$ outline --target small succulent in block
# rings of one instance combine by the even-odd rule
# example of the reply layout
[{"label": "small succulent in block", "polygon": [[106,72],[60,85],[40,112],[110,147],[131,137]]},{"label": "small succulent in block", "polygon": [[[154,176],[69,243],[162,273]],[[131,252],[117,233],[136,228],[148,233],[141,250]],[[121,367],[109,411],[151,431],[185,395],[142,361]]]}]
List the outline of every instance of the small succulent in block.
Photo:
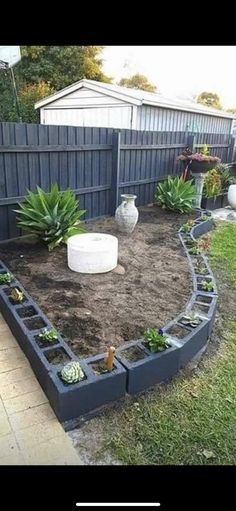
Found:
[{"label": "small succulent in block", "polygon": [[0,273],[0,285],[9,284],[11,283],[14,277],[13,276],[13,275],[8,272],[4,272],[6,273]]},{"label": "small succulent in block", "polygon": [[201,322],[201,320],[198,314],[193,312],[190,313],[185,315],[184,315],[182,319],[181,318],[181,323],[188,326],[188,325],[194,328],[200,324]]},{"label": "small succulent in block", "polygon": [[206,268],[204,264],[201,263],[201,261],[197,261],[196,265],[195,266],[195,273],[202,275],[204,275],[208,273],[208,269]]},{"label": "small succulent in block", "polygon": [[182,225],[181,230],[181,231],[185,233],[189,233],[193,227],[194,223],[194,221],[193,220],[189,220],[184,224]]},{"label": "small succulent in block", "polygon": [[189,253],[192,255],[198,255],[200,252],[200,248],[199,250],[198,246],[192,246],[194,247],[190,248]]},{"label": "small succulent in block", "polygon": [[213,292],[214,290],[214,286],[212,281],[207,281],[205,280],[200,283],[200,285],[202,290],[208,292]]},{"label": "small succulent in block", "polygon": [[10,298],[13,302],[14,303],[20,303],[24,300],[24,296],[23,292],[22,292],[18,289],[17,288],[13,288],[9,296],[10,296]]},{"label": "small succulent in block", "polygon": [[76,383],[84,379],[84,374],[78,361],[71,361],[64,366],[61,371],[61,377],[64,382],[70,384]]},{"label": "small succulent in block", "polygon": [[144,332],[143,336],[146,344],[150,350],[150,351],[154,353],[158,352],[163,351],[169,347],[169,337],[163,333],[162,329],[159,329],[158,333],[156,329],[149,328]]},{"label": "small succulent in block", "polygon": [[39,337],[41,341],[46,342],[52,342],[58,339],[58,334],[56,330],[54,329],[49,329],[45,328],[39,333]]}]

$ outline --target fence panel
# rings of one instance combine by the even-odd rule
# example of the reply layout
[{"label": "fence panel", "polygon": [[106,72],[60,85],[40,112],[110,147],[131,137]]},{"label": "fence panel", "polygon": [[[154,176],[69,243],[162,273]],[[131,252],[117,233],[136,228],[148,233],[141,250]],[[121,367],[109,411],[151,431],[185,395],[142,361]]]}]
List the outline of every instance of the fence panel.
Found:
[{"label": "fence panel", "polygon": [[[114,212],[122,193],[129,193],[137,195],[137,205],[143,205],[152,202],[157,183],[171,175],[180,175],[183,169],[183,165],[175,160],[189,141],[189,132],[158,132],[127,130],[114,130],[110,128],[57,126],[30,124],[7,123],[1,122],[0,127],[0,240],[12,238],[19,235],[14,211],[18,201],[22,201],[28,189],[35,191],[37,184],[47,191],[53,183],[57,182],[61,191],[69,188],[75,193],[80,202],[80,207],[86,210],[85,220],[115,213]],[[193,141],[195,150],[205,143],[211,145],[211,154],[221,157],[223,161],[232,161],[234,153],[234,141],[231,135],[202,133],[194,135]]]}]

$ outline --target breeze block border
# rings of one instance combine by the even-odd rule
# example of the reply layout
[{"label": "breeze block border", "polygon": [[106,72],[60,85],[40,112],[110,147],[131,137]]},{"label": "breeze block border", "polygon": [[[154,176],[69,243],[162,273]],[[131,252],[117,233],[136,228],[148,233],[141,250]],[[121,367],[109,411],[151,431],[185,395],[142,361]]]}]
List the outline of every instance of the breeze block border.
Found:
[{"label": "breeze block border", "polygon": [[[125,397],[126,393],[133,395],[159,383],[169,380],[203,348],[207,343],[213,327],[217,303],[217,290],[215,281],[206,256],[202,252],[197,256],[192,255],[186,241],[190,239],[194,240],[211,230],[213,226],[213,222],[210,212],[199,209],[199,216],[195,220],[191,231],[185,234],[180,227],[178,235],[189,263],[191,273],[193,292],[184,312],[180,314],[172,321],[163,327],[163,332],[168,334],[172,328],[184,331],[182,336],[170,333],[170,347],[159,353],[151,353],[145,344],[143,339],[134,340],[118,348],[115,355],[114,368],[110,373],[96,374],[91,365],[104,359],[105,353],[83,359],[78,359],[60,335],[55,343],[49,346],[42,346],[37,341],[37,336],[43,327],[53,328],[52,324],[32,298],[16,278],[9,284],[0,285],[0,310],[9,327],[29,361],[35,374],[59,420],[65,422],[98,409],[103,406]],[[60,374],[63,364],[54,364],[48,360],[49,353],[56,350],[62,350],[68,361],[73,360],[79,361],[85,376],[83,380],[74,384],[66,384],[60,379]],[[214,288],[213,292],[205,292],[201,290],[200,282],[201,276],[195,272],[195,263],[196,257],[200,258],[207,271],[203,278],[213,281]],[[181,324],[181,319],[183,315],[197,309],[202,322],[195,328]],[[11,287],[17,287],[24,295],[24,302],[16,305],[12,304],[8,296]],[[129,361],[125,356],[125,352],[132,347],[138,348],[141,354],[140,359],[134,362]],[[4,263],[0,261],[0,273],[11,272]],[[37,320],[39,326],[33,331],[30,327],[31,320]],[[28,316],[21,317],[21,308],[27,306]],[[209,216],[205,221],[200,220],[203,215]]]}]

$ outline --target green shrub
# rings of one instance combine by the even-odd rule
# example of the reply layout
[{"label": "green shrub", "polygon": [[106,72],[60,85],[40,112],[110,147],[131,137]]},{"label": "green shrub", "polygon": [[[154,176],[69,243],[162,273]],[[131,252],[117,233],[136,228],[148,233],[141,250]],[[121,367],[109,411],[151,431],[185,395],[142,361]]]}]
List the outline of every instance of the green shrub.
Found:
[{"label": "green shrub", "polygon": [[168,348],[169,345],[168,341],[168,337],[169,336],[158,333],[155,329],[148,328],[143,334],[145,342],[150,350],[150,351],[154,353],[156,352],[163,351]]},{"label": "green shrub", "polygon": [[20,209],[15,210],[18,215],[18,226],[32,234],[36,235],[45,242],[48,246],[49,251],[53,250],[56,246],[66,242],[69,237],[84,232],[84,229],[79,226],[80,222],[80,217],[86,212],[83,210],[79,210],[78,207],[79,202],[70,190],[59,192],[57,184],[53,184],[51,188],[50,192],[45,192],[39,186],[35,193],[29,191],[24,203],[19,203]]},{"label": "green shrub", "polygon": [[227,164],[222,164],[219,164],[215,167],[220,176],[221,182],[221,186],[222,190],[227,190],[228,188],[231,184],[235,184],[236,182],[235,175],[234,177],[231,173],[230,166]]},{"label": "green shrub", "polygon": [[204,179],[203,196],[207,198],[214,197],[216,197],[221,194],[222,188],[221,177],[219,173],[216,169],[211,169],[213,170],[208,171]]},{"label": "green shrub", "polygon": [[39,337],[41,341],[46,342],[53,342],[53,341],[58,339],[58,334],[56,330],[54,329],[48,330],[50,329],[45,328],[39,333]]},{"label": "green shrub", "polygon": [[192,183],[192,180],[184,181],[178,177],[171,177],[169,176],[167,180],[163,182],[158,184],[155,196],[156,201],[164,208],[181,213],[187,213],[193,209],[193,203],[196,196],[196,191],[195,187]]},{"label": "green shrub", "polygon": [[13,279],[14,278],[13,275],[8,272],[4,272],[6,273],[0,273],[0,285],[7,284],[9,284]]}]

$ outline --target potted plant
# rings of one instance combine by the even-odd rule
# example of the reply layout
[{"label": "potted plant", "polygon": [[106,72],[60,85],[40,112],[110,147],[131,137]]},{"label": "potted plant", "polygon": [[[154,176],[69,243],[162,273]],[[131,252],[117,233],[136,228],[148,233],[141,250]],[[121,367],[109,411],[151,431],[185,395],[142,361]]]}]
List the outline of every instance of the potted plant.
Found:
[{"label": "potted plant", "polygon": [[182,161],[186,164],[188,169],[192,174],[199,173],[206,173],[220,163],[221,159],[215,156],[210,156],[208,146],[204,143],[200,152],[193,153],[188,147],[177,158],[178,161]]},{"label": "potted plant", "polygon": [[208,171],[205,177],[204,182],[203,192],[203,196],[201,204],[202,208],[207,209],[217,209],[221,207],[222,201],[222,183],[220,174],[217,169],[212,169]]}]

